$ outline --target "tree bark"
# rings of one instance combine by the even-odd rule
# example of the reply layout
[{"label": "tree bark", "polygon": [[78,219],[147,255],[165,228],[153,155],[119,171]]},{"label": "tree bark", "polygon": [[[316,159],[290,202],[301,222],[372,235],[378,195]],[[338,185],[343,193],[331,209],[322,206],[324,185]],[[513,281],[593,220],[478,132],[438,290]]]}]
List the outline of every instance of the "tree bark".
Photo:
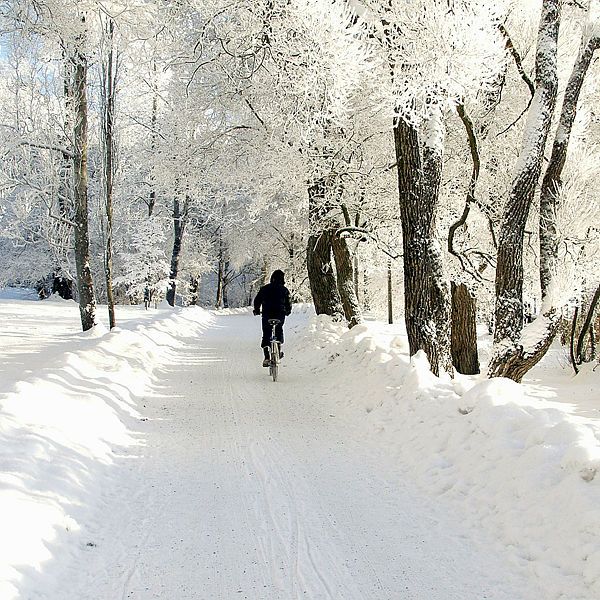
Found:
[{"label": "tree bark", "polygon": [[[523,327],[523,247],[525,226],[540,176],[542,160],[556,101],[557,87],[557,42],[560,19],[560,0],[543,0],[536,55],[536,89],[524,131],[522,147],[508,199],[504,212],[499,241],[496,275],[496,301],[493,357],[490,364],[488,376],[509,376],[513,372],[520,381],[522,368],[516,364],[522,359],[523,366],[536,364],[523,353],[519,340]],[[540,351],[545,352],[549,344],[538,345]]]},{"label": "tree bark", "polygon": [[449,325],[450,316],[448,287],[443,277],[442,258],[436,231],[436,222],[441,174],[441,155],[443,128],[441,117],[437,115],[430,124],[424,150],[421,156],[419,135],[416,128],[400,117],[394,124],[395,149],[398,168],[398,181],[403,240],[405,303],[405,317],[411,356],[420,350],[425,351],[433,371],[437,376],[441,371],[452,372]]},{"label": "tree bark", "polygon": [[363,321],[362,313],[356,293],[354,281],[353,264],[352,260],[346,239],[338,235],[332,235],[332,248],[335,261],[337,280],[337,286],[345,317],[348,322],[350,329]]},{"label": "tree bark", "polygon": [[[151,141],[150,145],[151,153],[154,154],[156,147],[157,134],[156,129],[157,125],[158,105],[158,94],[156,89],[153,94],[151,116]],[[154,179],[152,176],[151,189],[147,201],[148,217],[152,217],[155,207],[157,197]],[[153,59],[153,63],[152,64],[154,76],[153,82],[156,86],[157,74],[157,67],[156,60]]]},{"label": "tree bark", "polygon": [[307,265],[310,287],[316,314],[326,314],[330,316],[341,315],[343,310],[331,259],[332,243],[335,234],[335,230],[324,230],[316,234],[310,235],[307,244]]},{"label": "tree bark", "polygon": [[[83,332],[91,329],[96,323],[96,302],[90,264],[88,214],[88,142],[87,138],[88,122],[87,87],[87,59],[81,46],[74,53],[73,59],[74,63],[74,112],[75,116],[74,131],[74,166],[73,170],[74,180],[73,186],[75,207],[75,254],[78,296],[81,321]],[[79,44],[83,46],[83,40],[79,40]]]},{"label": "tree bark", "polygon": [[312,232],[308,239],[307,246],[307,267],[310,287],[316,313],[333,316],[343,314],[343,310],[331,258],[333,239],[335,235],[335,230],[332,225],[325,222],[328,209],[325,196],[325,184],[323,180],[318,180],[311,185],[308,190],[309,202],[309,227]]},{"label": "tree bark", "polygon": [[551,307],[540,315],[527,327],[532,329],[531,339],[535,338],[535,343],[528,345],[520,344],[515,347],[511,347],[509,352],[493,353],[489,368],[492,377],[506,377],[519,383],[527,372],[541,360],[550,346],[558,330],[560,323],[560,314],[555,308]]},{"label": "tree bark", "polygon": [[578,320],[579,310],[578,306],[575,306],[574,312],[571,324],[571,328],[569,342],[569,353],[572,366],[576,375],[579,371],[577,364],[577,361],[575,355],[575,339],[577,324]]},{"label": "tree bark", "polygon": [[392,274],[392,268],[391,259],[388,259],[387,266],[387,298],[388,320],[388,324],[393,324],[393,297]]},{"label": "tree bark", "polygon": [[365,312],[366,312],[371,310],[371,301],[369,287],[369,277],[365,268],[363,271],[363,307]]},{"label": "tree bark", "polygon": [[478,356],[476,321],[476,299],[464,283],[451,282],[452,313],[451,330],[451,354],[454,367],[459,373],[472,375],[480,373],[480,368]]},{"label": "tree bark", "polygon": [[223,299],[225,272],[225,265],[224,250],[222,236],[220,233],[219,238],[219,249],[217,271],[217,284],[216,297],[215,308],[218,309],[223,307],[224,297]]},{"label": "tree bark", "polygon": [[220,260],[218,265],[217,280],[217,286],[216,295],[215,308],[218,309],[223,307],[223,264]]},{"label": "tree bark", "polygon": [[174,239],[170,271],[170,279],[169,286],[166,297],[167,301],[170,306],[175,306],[176,294],[176,285],[179,269],[179,265],[183,244],[183,238],[187,221],[189,199],[186,195],[183,208],[180,206],[180,202],[177,196],[174,200],[173,220],[174,226]]},{"label": "tree bark", "polygon": [[198,305],[199,297],[200,277],[192,276],[190,280],[190,305],[195,306],[193,305]]},{"label": "tree bark", "polygon": [[592,299],[589,307],[587,311],[586,317],[579,333],[575,353],[575,357],[576,363],[580,365],[584,362],[586,362],[586,358],[584,355],[585,345],[585,338],[590,334],[592,341],[594,338],[593,330],[592,328],[595,312],[600,302],[600,286],[598,286]]},{"label": "tree bark", "polygon": [[565,91],[559,123],[554,139],[551,157],[546,170],[541,189],[540,202],[539,236],[540,242],[540,281],[543,300],[546,296],[554,272],[558,249],[556,226],[556,211],[562,185],[562,174],[566,159],[571,132],[576,115],[579,96],[594,53],[600,46],[600,37],[594,37],[590,39],[584,31],[580,49]]},{"label": "tree bark", "polygon": [[107,26],[107,31],[109,47],[108,55],[103,65],[102,78],[102,86],[103,116],[102,125],[104,160],[104,184],[106,223],[105,256],[105,270],[107,301],[109,316],[109,329],[116,327],[115,304],[112,279],[113,261],[112,250],[113,216],[113,199],[115,164],[114,149],[115,151],[114,128],[116,84],[116,59],[113,48],[114,30],[114,23],[111,18]]},{"label": "tree bark", "polygon": [[228,259],[224,262],[223,275],[222,290],[222,294],[223,308],[229,308],[228,299],[228,290],[229,280],[228,276],[229,268],[229,263]]}]

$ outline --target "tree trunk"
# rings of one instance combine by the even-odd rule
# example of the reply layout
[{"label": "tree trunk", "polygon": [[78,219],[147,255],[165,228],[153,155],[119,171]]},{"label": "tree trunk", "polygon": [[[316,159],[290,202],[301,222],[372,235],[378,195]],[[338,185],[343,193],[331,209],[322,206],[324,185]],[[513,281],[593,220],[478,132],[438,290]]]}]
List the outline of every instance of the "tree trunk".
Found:
[{"label": "tree trunk", "polygon": [[[90,264],[88,217],[88,173],[87,168],[88,152],[87,130],[88,126],[87,85],[87,60],[81,47],[74,52],[74,110],[75,114],[74,133],[74,166],[73,170],[74,180],[73,186],[75,207],[75,254],[78,296],[81,321],[83,332],[91,329],[96,323],[96,302]],[[78,41],[83,45],[83,40]]]},{"label": "tree trunk", "polygon": [[581,46],[565,91],[559,123],[554,139],[551,157],[546,170],[541,189],[540,202],[539,234],[540,242],[540,281],[543,299],[545,298],[554,272],[558,249],[556,226],[556,211],[562,185],[562,174],[566,159],[572,128],[576,115],[579,96],[594,53],[600,46],[600,37],[588,38],[585,28]]},{"label": "tree trunk", "polygon": [[443,127],[441,116],[437,115],[430,121],[424,151],[421,157],[419,135],[416,128],[401,118],[394,122],[394,136],[397,165],[401,223],[402,221],[405,300],[405,317],[411,356],[420,350],[425,351],[433,372],[437,375],[442,371],[453,372],[450,354],[449,313],[449,298],[448,287],[443,278],[442,255],[437,238],[436,221],[441,173],[441,161],[443,142]]},{"label": "tree trunk", "polygon": [[[594,334],[592,326],[593,324],[595,312],[600,302],[600,286],[598,286],[592,299],[589,307],[587,311],[586,317],[579,333],[575,353],[575,360],[579,365],[586,361],[585,350],[585,338],[589,335],[593,343],[594,338]],[[591,358],[593,359],[593,353]]]},{"label": "tree trunk", "polygon": [[[529,359],[519,342],[523,326],[523,247],[525,226],[539,180],[545,147],[555,105],[557,90],[557,68],[556,61],[558,32],[560,21],[560,0],[544,0],[542,10],[536,55],[536,89],[523,135],[523,142],[511,189],[504,213],[499,242],[496,275],[496,301],[493,357],[490,364],[488,376],[510,376],[511,372],[520,380],[524,368],[537,362]],[[536,345],[541,352],[545,352],[550,343]],[[523,360],[523,368],[517,364]]]},{"label": "tree trunk", "polygon": [[262,261],[261,268],[261,274],[259,284],[259,288],[265,285],[269,282],[269,275],[268,270],[269,266],[266,258]]},{"label": "tree trunk", "polygon": [[223,307],[223,271],[222,273],[223,266],[221,261],[219,261],[217,277],[217,284],[216,297],[215,308],[218,309]]},{"label": "tree trunk", "polygon": [[574,312],[571,324],[571,328],[569,342],[569,352],[571,364],[576,375],[579,372],[575,355],[575,340],[577,325],[578,320],[579,310],[578,306],[575,306]]},{"label": "tree trunk", "polygon": [[366,312],[371,310],[371,301],[369,289],[369,279],[366,268],[363,271],[363,303],[364,311]]},{"label": "tree trunk", "polygon": [[476,316],[476,299],[464,283],[458,284],[451,282],[452,311],[451,340],[451,354],[454,367],[459,373],[471,375],[480,373],[477,343]]},{"label": "tree trunk", "polygon": [[350,328],[362,322],[362,314],[355,289],[352,258],[348,246],[346,239],[334,234],[332,237],[332,248],[335,261],[338,290],[345,316]]},{"label": "tree trunk", "polygon": [[192,276],[190,280],[190,284],[189,288],[190,292],[190,305],[195,306],[193,305],[198,305],[199,297],[200,277]]},{"label": "tree trunk", "polygon": [[114,133],[114,126],[117,66],[113,49],[114,27],[114,22],[110,20],[107,27],[109,47],[108,55],[102,69],[102,86],[103,118],[102,125],[104,160],[104,185],[106,218],[105,265],[106,287],[110,330],[116,326],[115,307],[112,279],[113,262],[112,253],[113,209],[113,196],[115,165],[114,152],[115,148]]},{"label": "tree trunk", "polygon": [[309,206],[309,225],[312,232],[308,239],[307,246],[307,267],[310,287],[316,314],[326,314],[331,316],[344,314],[338,290],[331,259],[332,245],[335,230],[324,222],[328,209],[325,202],[325,184],[322,180],[318,180],[308,188]]},{"label": "tree trunk", "polygon": [[[151,142],[150,146],[152,155],[155,153],[157,136],[156,128],[157,126],[158,98],[158,93],[155,91],[153,95],[151,115]],[[154,183],[154,179],[152,176],[151,187],[147,202],[148,212],[148,217],[152,217],[156,204],[156,191]],[[154,79],[154,83],[156,86],[157,76],[157,65],[155,60],[153,59],[152,67],[153,67]]]},{"label": "tree trunk", "polygon": [[307,247],[307,265],[310,287],[316,314],[326,314],[332,316],[342,314],[343,310],[331,260],[332,242],[335,232],[331,230],[324,230],[319,233],[309,236]]},{"label": "tree trunk", "polygon": [[541,360],[550,346],[558,330],[561,318],[559,313],[555,308],[551,307],[538,316],[526,329],[531,332],[526,338],[536,340],[532,345],[521,344],[516,347],[511,347],[511,351],[507,353],[498,352],[493,354],[489,367],[489,372],[494,374],[490,377],[506,377],[519,383],[527,372]]},{"label": "tree trunk", "polygon": [[228,297],[228,286],[230,281],[228,277],[229,267],[230,263],[227,259],[224,263],[223,273],[222,294],[223,308],[229,308]]},{"label": "tree trunk", "polygon": [[298,301],[298,291],[297,272],[295,264],[296,258],[295,236],[293,232],[290,235],[290,239],[288,249],[288,256],[289,260],[288,265],[289,280],[290,296],[293,303]]},{"label": "tree trunk", "polygon": [[218,309],[223,307],[223,293],[225,273],[224,258],[224,251],[223,246],[222,237],[220,234],[219,241],[218,270],[217,271],[217,284],[216,297],[215,308]]},{"label": "tree trunk", "polygon": [[179,199],[176,197],[174,201],[173,219],[174,225],[174,241],[171,262],[169,287],[167,291],[166,299],[170,306],[175,306],[176,294],[176,282],[179,270],[179,265],[183,242],[183,238],[187,221],[189,199],[186,195],[183,210],[181,208]]},{"label": "tree trunk", "polygon": [[387,266],[387,304],[388,320],[388,324],[393,324],[393,289],[392,282],[393,284],[392,275],[392,268],[391,259],[388,259]]},{"label": "tree trunk", "polygon": [[353,258],[353,269],[354,285],[354,289],[357,299],[360,301],[359,274],[360,270],[360,266],[358,252],[358,245],[357,243],[355,250]]}]

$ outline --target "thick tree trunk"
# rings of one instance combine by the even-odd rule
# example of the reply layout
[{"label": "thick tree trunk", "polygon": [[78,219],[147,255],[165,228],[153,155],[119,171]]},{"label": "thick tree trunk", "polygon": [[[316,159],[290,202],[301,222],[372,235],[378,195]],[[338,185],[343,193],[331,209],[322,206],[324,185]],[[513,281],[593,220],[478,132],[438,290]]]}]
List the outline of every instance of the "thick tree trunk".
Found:
[{"label": "thick tree trunk", "polygon": [[451,340],[451,354],[454,367],[461,374],[478,374],[480,370],[478,355],[476,321],[476,299],[464,283],[458,284],[451,282],[452,311]]},{"label": "thick tree trunk", "polygon": [[332,316],[343,314],[343,311],[332,264],[332,244],[335,231],[331,226],[327,226],[324,221],[328,211],[325,195],[325,184],[321,179],[308,188],[309,206],[309,225],[312,232],[308,239],[307,246],[307,268],[311,292],[315,308],[316,314],[326,314]]},{"label": "thick tree trunk", "polygon": [[316,313],[333,316],[342,314],[342,307],[332,262],[332,241],[335,235],[335,230],[324,230],[316,234],[309,236],[307,247],[307,265],[310,287]]},{"label": "thick tree trunk", "polygon": [[[494,341],[495,345],[489,369],[489,376],[509,376],[512,372],[520,381],[522,369],[517,363],[523,361],[523,366],[536,364],[528,356],[520,345],[520,337],[523,326],[523,247],[525,227],[540,176],[542,159],[556,101],[557,87],[557,42],[560,19],[560,0],[544,0],[543,3],[536,56],[536,89],[523,135],[523,142],[511,189],[504,213],[499,242],[496,275],[496,300]],[[544,353],[549,345],[543,343],[536,347]]]},{"label": "thick tree trunk", "polygon": [[332,237],[332,248],[335,261],[337,280],[337,285],[345,317],[349,324],[350,328],[362,322],[363,318],[355,289],[352,258],[348,246],[346,239],[334,234]]},{"label": "thick tree trunk", "polygon": [[440,118],[434,117],[429,125],[423,158],[421,154],[419,136],[415,127],[402,119],[397,119],[394,125],[394,136],[397,164],[401,223],[402,221],[405,300],[405,317],[411,356],[420,350],[425,351],[433,372],[438,375],[441,371],[452,372],[449,325],[450,320],[448,287],[443,277],[442,256],[437,238],[436,221],[441,173],[441,151],[443,143],[443,125]]},{"label": "thick tree trunk", "polygon": [[430,289],[432,311],[436,329],[436,336],[438,355],[438,369],[452,375],[453,371],[451,352],[451,303],[449,286],[444,273],[442,252],[436,229],[440,187],[442,174],[442,159],[445,136],[445,128],[440,110],[432,116],[427,125],[423,153],[423,204],[429,208],[430,214],[428,248],[429,285]]},{"label": "thick tree trunk", "polygon": [[600,46],[600,37],[589,38],[584,30],[583,38],[580,49],[565,91],[559,123],[554,139],[551,157],[546,170],[541,189],[540,202],[539,236],[540,240],[540,281],[542,293],[542,299],[546,297],[554,272],[558,249],[556,226],[556,213],[562,182],[562,174],[566,159],[571,132],[576,115],[579,96],[594,53]]},{"label": "thick tree trunk", "polygon": [[175,306],[176,294],[176,282],[179,270],[179,265],[183,243],[183,238],[187,221],[187,217],[189,200],[187,195],[182,210],[179,199],[176,197],[174,201],[173,219],[174,225],[174,241],[171,262],[169,287],[167,291],[166,299],[170,306]]},{"label": "thick tree trunk", "polygon": [[73,186],[75,207],[75,254],[78,296],[81,321],[83,332],[91,329],[96,323],[96,302],[90,264],[88,217],[88,173],[87,168],[88,152],[87,130],[88,126],[87,85],[87,60],[82,50],[77,50],[74,55],[74,112],[75,116],[74,131],[74,166],[73,170],[74,180]]}]

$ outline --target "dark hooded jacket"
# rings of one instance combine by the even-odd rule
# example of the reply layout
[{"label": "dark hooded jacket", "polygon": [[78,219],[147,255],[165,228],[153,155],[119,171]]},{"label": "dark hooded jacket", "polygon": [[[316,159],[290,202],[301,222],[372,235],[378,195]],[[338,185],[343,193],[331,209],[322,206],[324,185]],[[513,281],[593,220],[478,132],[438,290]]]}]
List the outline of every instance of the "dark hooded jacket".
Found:
[{"label": "dark hooded jacket", "polygon": [[275,270],[271,276],[270,283],[262,287],[259,291],[254,301],[254,313],[258,314],[262,308],[262,314],[264,319],[281,319],[290,314],[292,310],[289,290],[284,286],[284,273],[280,270]]}]

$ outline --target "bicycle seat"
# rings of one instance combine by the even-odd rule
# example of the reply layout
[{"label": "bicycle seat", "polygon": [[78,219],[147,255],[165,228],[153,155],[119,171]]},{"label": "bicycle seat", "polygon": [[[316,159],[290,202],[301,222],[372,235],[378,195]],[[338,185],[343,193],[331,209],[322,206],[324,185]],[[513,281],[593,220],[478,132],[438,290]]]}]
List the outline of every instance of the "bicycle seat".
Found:
[{"label": "bicycle seat", "polygon": [[275,325],[279,324],[281,321],[278,319],[269,319],[268,321],[270,325],[274,326]]}]

